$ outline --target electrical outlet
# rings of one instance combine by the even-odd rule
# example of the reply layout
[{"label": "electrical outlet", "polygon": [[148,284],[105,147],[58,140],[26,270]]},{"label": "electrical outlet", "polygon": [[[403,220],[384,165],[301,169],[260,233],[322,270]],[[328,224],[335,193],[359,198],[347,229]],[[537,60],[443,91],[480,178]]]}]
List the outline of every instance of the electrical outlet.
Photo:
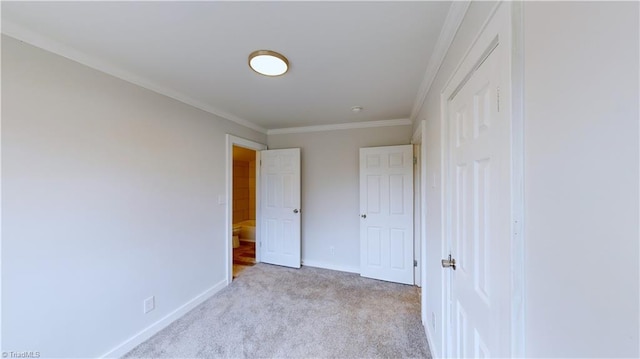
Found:
[{"label": "electrical outlet", "polygon": [[435,313],[432,312],[432,327],[434,330],[435,332],[436,326],[436,320]]},{"label": "electrical outlet", "polygon": [[145,314],[155,309],[155,300],[154,296],[152,296],[144,300],[144,312]]}]

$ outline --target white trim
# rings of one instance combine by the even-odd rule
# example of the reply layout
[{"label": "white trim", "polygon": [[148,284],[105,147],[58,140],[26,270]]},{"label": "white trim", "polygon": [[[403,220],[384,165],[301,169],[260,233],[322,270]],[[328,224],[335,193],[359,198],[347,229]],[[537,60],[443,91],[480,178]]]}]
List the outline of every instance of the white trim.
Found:
[{"label": "white trim", "polygon": [[[502,2],[497,2],[493,7],[490,12],[486,19],[478,31],[474,39],[469,46],[452,72],[452,74],[444,85],[442,90],[441,95],[445,93],[445,90],[449,88],[454,80],[459,80],[455,78],[460,75],[463,71],[461,69],[465,64],[465,60],[471,56],[471,53],[479,39],[490,23]],[[466,66],[470,69],[476,63]],[[456,89],[454,88],[449,91],[449,95]],[[465,74],[469,71],[467,70]]]},{"label": "white trim", "polygon": [[461,24],[471,2],[469,1],[457,1],[452,3],[449,10],[428,64],[410,115],[410,119],[414,122],[430,90],[434,80],[439,70]]},{"label": "white trim", "polygon": [[419,121],[415,131],[412,136],[411,144],[422,144],[422,127],[424,126],[423,123],[425,121]]},{"label": "white trim", "polygon": [[[441,253],[440,258],[447,258],[449,245],[448,240],[451,234],[449,222],[450,220],[448,210],[452,205],[449,203],[451,187],[448,183],[449,179],[448,143],[447,108],[447,98],[442,92],[440,100],[441,104],[440,123],[441,128],[440,135],[441,151],[440,161],[441,165],[440,182],[440,192],[441,199],[440,203],[441,219]],[[448,292],[450,275],[449,271],[442,271],[440,276],[441,296],[441,304],[439,321],[441,332],[441,336],[440,349],[443,357],[449,356],[451,352],[451,342],[449,330],[445,329],[449,327],[449,290]]]},{"label": "white trim", "polygon": [[360,269],[359,267],[339,265],[327,262],[310,260],[302,260],[301,263],[304,266],[326,269],[344,272],[360,274]]},{"label": "white trim", "polygon": [[[234,145],[254,150],[256,151],[256,166],[259,166],[260,160],[260,151],[268,149],[266,145],[229,134],[226,134],[226,156],[225,179],[225,232],[226,265],[227,279],[228,283],[232,283],[233,271],[233,245],[232,241],[233,197],[233,147]],[[260,233],[261,221],[260,198],[260,178],[258,168],[256,168],[256,257],[256,262],[260,262]]]},{"label": "white trim", "polygon": [[72,60],[89,67],[103,72],[123,80],[160,94],[174,99],[224,119],[228,120],[261,133],[266,134],[266,129],[254,123],[236,116],[194,99],[184,94],[160,85],[148,79],[134,74],[110,63],[104,61],[39,34],[9,21],[2,19],[2,33],[6,35],[40,48]]},{"label": "white trim", "polygon": [[409,119],[393,119],[391,120],[369,121],[359,122],[355,122],[340,124],[309,126],[274,129],[267,130],[267,135],[286,134],[297,133],[318,132],[336,130],[344,130],[365,128],[397,126],[412,125],[412,121]]},{"label": "white trim", "polygon": [[[525,304],[524,289],[525,285],[524,264],[525,253],[522,231],[524,227],[524,193],[523,189],[524,173],[524,96],[524,76],[522,16],[522,5],[516,2],[506,2],[505,5],[509,24],[504,30],[506,34],[499,42],[504,46],[508,46],[507,52],[509,64],[509,103],[511,114],[511,153],[512,159],[511,180],[512,210],[511,208],[512,229],[510,262],[512,274],[510,280],[511,294],[510,303],[511,329],[509,334],[511,357],[524,357],[525,325],[524,308]],[[467,60],[479,58],[487,46],[477,46],[482,39],[490,41],[485,32],[494,19],[503,2],[498,2],[493,8],[441,92],[441,131],[442,197],[442,254],[443,258],[447,255],[451,236],[450,210],[451,190],[449,174],[449,161],[450,149],[448,143],[448,103],[453,93],[473,68],[476,62]],[[443,328],[450,328],[444,318],[449,318],[448,307],[450,296],[446,282],[450,280],[450,274],[448,270],[442,279],[442,300]],[[443,356],[450,356],[452,339],[450,330],[445,330],[442,337]]]},{"label": "white trim", "polygon": [[[420,228],[421,248],[421,259],[424,264],[422,267],[422,272],[421,311],[421,316],[423,325],[426,331],[431,324],[428,314],[427,307],[427,295],[429,291],[436,283],[428,283],[426,279],[427,275],[426,265],[427,261],[427,239],[426,235],[427,201],[428,182],[427,173],[427,151],[426,140],[427,136],[426,125],[426,120],[421,120],[421,136],[424,142],[421,148],[421,196],[420,200],[421,204],[421,224]],[[433,354],[434,343],[431,332],[427,332],[427,336],[430,341],[430,348],[432,348],[432,356],[437,356]]]},{"label": "white trim", "polygon": [[423,272],[422,268],[425,262],[422,259],[422,248],[423,244],[422,237],[423,208],[421,204],[422,193],[423,189],[422,184],[422,151],[421,136],[422,134],[419,130],[418,135],[417,142],[412,141],[412,153],[415,160],[413,168],[413,186],[414,190],[413,195],[413,247],[414,249],[413,258],[416,264],[414,266],[414,285],[421,288],[423,285]]},{"label": "white trim", "polygon": [[167,315],[136,334],[101,356],[101,358],[120,358],[137,346],[147,340],[160,331],[184,315],[188,312],[214,295],[229,284],[226,279],[225,279],[198,295]]},{"label": "white trim", "polygon": [[526,279],[525,272],[524,213],[525,209],[524,180],[524,158],[525,154],[524,139],[524,57],[523,3],[514,1],[511,5],[510,19],[511,23],[510,35],[511,79],[511,95],[512,183],[512,217],[511,270],[512,301],[511,306],[511,357],[525,357],[525,283]]},{"label": "white trim", "polygon": [[[3,237],[2,233],[5,233],[2,229],[2,206],[0,206],[0,262],[2,257]],[[5,202],[2,201],[2,177],[3,179],[2,172],[2,159],[1,150],[2,146],[0,146],[0,204]],[[2,318],[2,312],[0,309],[0,350],[5,347],[2,346],[2,338],[5,338],[2,334],[2,327],[1,323],[3,323]],[[0,298],[3,298],[2,291],[3,286],[2,283],[2,277],[0,274]],[[0,19],[2,19],[2,7],[0,3]],[[0,133],[2,133],[1,126],[2,128],[2,121],[0,118]],[[1,70],[2,66],[0,66],[0,80],[2,77]],[[1,109],[2,105],[0,100],[0,113],[2,113]],[[1,51],[1,45],[0,48]]]},{"label": "white trim", "polygon": [[432,329],[429,325],[425,326],[425,331],[429,348],[430,349],[431,357],[432,359],[436,359],[441,357],[440,353],[435,349],[438,348],[432,344],[435,343],[432,333],[433,327]]}]

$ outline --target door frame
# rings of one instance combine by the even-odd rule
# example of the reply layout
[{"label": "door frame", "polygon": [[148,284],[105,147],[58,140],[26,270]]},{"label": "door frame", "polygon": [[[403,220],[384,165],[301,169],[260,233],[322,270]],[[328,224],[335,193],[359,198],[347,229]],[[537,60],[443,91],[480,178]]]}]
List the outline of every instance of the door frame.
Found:
[{"label": "door frame", "polygon": [[420,228],[419,237],[416,239],[420,241],[420,250],[419,259],[421,263],[421,319],[427,335],[429,343],[434,343],[432,333],[432,329],[429,323],[427,311],[427,292],[433,288],[435,284],[428,284],[426,280],[427,274],[427,236],[426,231],[428,179],[427,176],[427,147],[425,142],[427,138],[426,126],[426,120],[421,120],[413,136],[412,143],[420,144],[420,156],[419,160],[420,166],[420,216],[419,220]]},{"label": "door frame", "polygon": [[[510,68],[505,72],[511,89],[503,89],[510,94],[509,110],[511,123],[511,218],[511,244],[510,267],[511,275],[510,282],[511,290],[510,311],[511,315],[510,342],[511,357],[525,357],[524,329],[525,325],[524,260],[525,256],[523,231],[524,225],[524,103],[523,19],[523,11],[521,2],[499,2],[494,7],[441,92],[441,159],[441,209],[443,214],[441,218],[442,233],[441,244],[441,257],[446,258],[451,247],[452,203],[452,188],[450,180],[450,149],[448,124],[449,100],[466,81],[476,65],[499,32],[486,33],[488,25],[494,21],[505,21],[509,23],[505,28],[506,39],[499,39],[501,45],[507,46],[508,62]],[[441,346],[444,358],[452,354],[452,333],[448,322],[451,318],[450,307],[451,271],[442,271],[441,282],[442,307],[441,328],[445,328],[442,338]],[[506,20],[495,16],[507,16]]]},{"label": "door frame", "polygon": [[[260,151],[268,149],[266,145],[229,134],[226,134],[226,158],[225,177],[226,181],[225,192],[225,196],[222,200],[225,205],[225,246],[227,255],[226,258],[226,273],[227,285],[231,284],[233,277],[233,237],[232,239],[233,218],[233,145],[257,151],[256,152],[256,194],[255,198],[256,202],[256,262],[260,262],[260,252],[259,248],[261,220],[260,215],[260,177],[259,173],[260,155]],[[221,198],[218,198],[220,205]]]},{"label": "door frame", "polygon": [[[424,219],[424,210],[426,207],[423,202],[423,193],[426,187],[423,184],[423,155],[422,132],[423,122],[420,121],[412,137],[411,143],[414,147],[414,237],[414,260],[417,261],[417,266],[414,267],[414,285],[422,288],[424,285],[423,281],[425,276],[423,268],[425,267],[422,253],[425,245],[423,231]],[[421,317],[425,326],[424,306],[421,303],[422,310]]]}]

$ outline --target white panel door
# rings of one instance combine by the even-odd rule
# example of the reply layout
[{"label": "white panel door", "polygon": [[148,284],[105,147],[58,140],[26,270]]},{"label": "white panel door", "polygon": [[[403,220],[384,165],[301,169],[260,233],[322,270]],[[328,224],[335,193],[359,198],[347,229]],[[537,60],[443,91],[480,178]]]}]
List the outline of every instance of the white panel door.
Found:
[{"label": "white panel door", "polygon": [[260,245],[261,261],[267,263],[297,268],[301,266],[300,209],[300,148],[261,151],[260,181],[261,185],[261,228]]},{"label": "white panel door", "polygon": [[444,269],[450,272],[450,299],[449,304],[451,343],[450,357],[495,357],[510,356],[510,312],[510,205],[511,201],[510,162],[510,125],[508,113],[504,107],[500,108],[499,95],[501,87],[508,89],[502,82],[505,59],[505,46],[494,42],[487,49],[490,53],[482,63],[482,58],[477,59],[479,65],[448,104],[449,152],[449,178],[452,184],[450,198],[451,212],[450,252],[457,267]]},{"label": "white panel door", "polygon": [[361,249],[361,276],[406,284],[414,284],[413,257],[413,145],[396,146],[367,148],[360,148],[360,189],[361,223],[360,227]]}]

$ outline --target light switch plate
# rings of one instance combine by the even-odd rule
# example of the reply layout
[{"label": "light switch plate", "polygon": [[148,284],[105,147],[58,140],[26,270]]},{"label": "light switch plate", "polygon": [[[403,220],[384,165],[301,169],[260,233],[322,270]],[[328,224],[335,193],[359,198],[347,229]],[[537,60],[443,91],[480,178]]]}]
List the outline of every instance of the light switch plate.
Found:
[{"label": "light switch plate", "polygon": [[144,300],[144,312],[145,314],[155,309],[155,300],[154,296],[152,296]]}]

